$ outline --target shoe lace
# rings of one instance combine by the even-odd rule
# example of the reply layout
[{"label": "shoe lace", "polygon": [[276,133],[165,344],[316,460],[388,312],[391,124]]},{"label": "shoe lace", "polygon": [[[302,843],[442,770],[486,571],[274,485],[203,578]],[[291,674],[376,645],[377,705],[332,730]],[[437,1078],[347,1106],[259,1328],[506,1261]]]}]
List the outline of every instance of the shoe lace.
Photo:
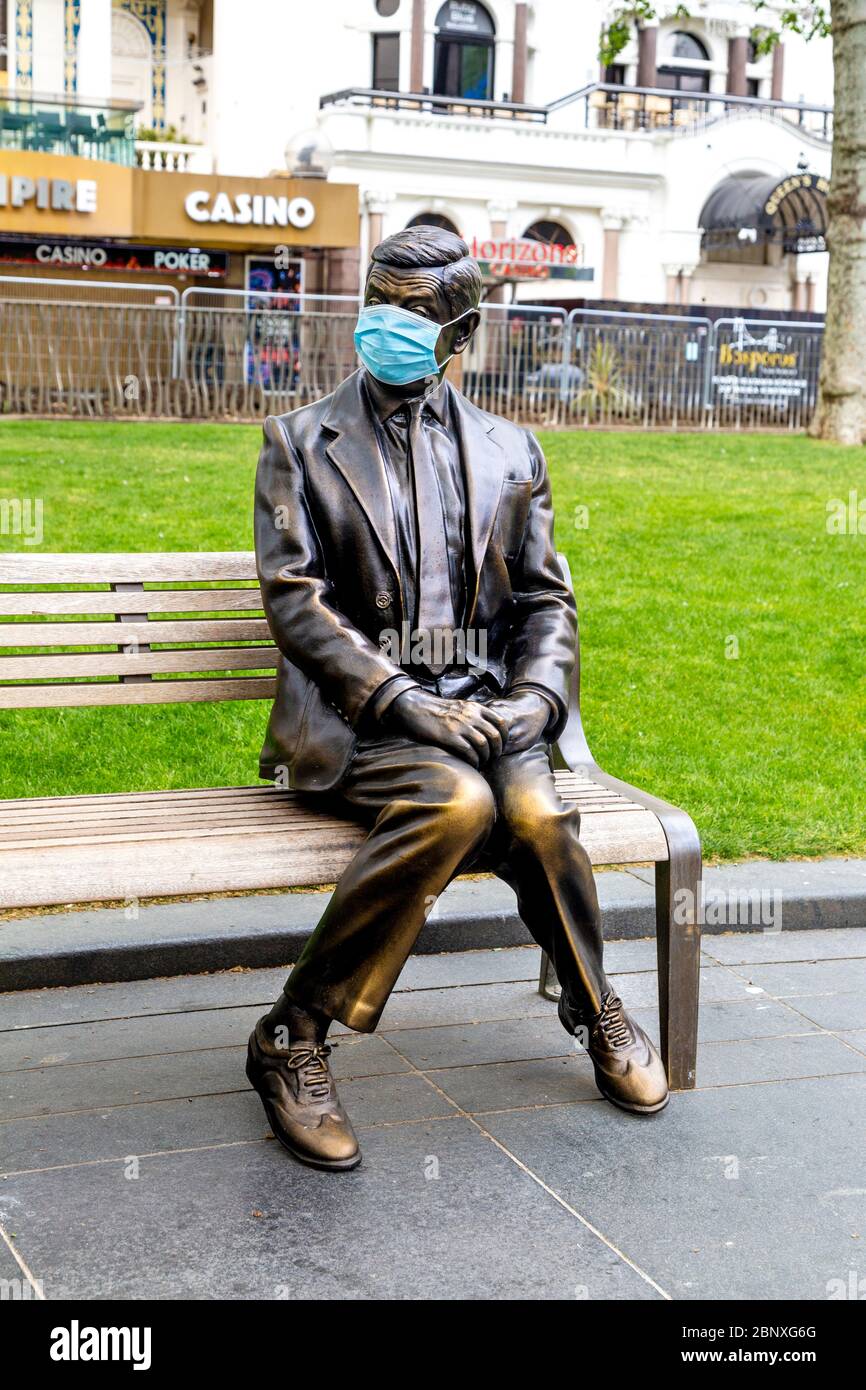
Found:
[{"label": "shoe lace", "polygon": [[328,1044],[304,1044],[292,1046],[286,1064],[298,1073],[300,1083],[315,1099],[324,1099],[329,1095],[331,1080],[327,1059],[332,1049]]},{"label": "shoe lace", "polygon": [[615,1049],[628,1044],[632,1039],[632,1032],[620,998],[612,993],[608,993],[602,1000],[602,1007],[593,1026],[600,1031],[609,1045]]}]

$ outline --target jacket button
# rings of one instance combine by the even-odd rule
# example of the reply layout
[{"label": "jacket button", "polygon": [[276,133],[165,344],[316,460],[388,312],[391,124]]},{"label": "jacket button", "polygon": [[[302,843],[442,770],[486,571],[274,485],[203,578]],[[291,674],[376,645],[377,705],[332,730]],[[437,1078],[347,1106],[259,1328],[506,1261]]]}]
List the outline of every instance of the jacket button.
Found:
[{"label": "jacket button", "polygon": [[375,600],[376,606],[380,609],[386,609],[390,607],[392,603],[392,595],[387,592],[380,592],[376,594]]}]

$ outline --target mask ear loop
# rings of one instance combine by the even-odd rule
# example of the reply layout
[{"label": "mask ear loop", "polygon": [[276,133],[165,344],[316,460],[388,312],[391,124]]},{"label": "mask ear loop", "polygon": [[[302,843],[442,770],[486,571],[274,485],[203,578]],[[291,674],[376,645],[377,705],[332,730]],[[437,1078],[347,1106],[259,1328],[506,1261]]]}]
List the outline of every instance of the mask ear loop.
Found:
[{"label": "mask ear loop", "polygon": [[[438,371],[442,371],[457,353],[451,352],[439,366],[437,373],[425,378],[425,385],[439,381]],[[471,307],[454,318],[440,326],[440,335],[444,328],[451,326],[474,311]]]}]

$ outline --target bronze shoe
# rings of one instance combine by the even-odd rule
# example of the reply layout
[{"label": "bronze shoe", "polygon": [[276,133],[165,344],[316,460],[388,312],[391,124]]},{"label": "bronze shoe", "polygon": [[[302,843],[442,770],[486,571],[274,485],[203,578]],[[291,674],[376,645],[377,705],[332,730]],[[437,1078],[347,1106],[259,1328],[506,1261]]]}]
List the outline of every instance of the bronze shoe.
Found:
[{"label": "bronze shoe", "polygon": [[653,1114],[665,1108],[669,1099],[667,1079],[662,1061],[653,1043],[641,1027],[630,1018],[618,996],[610,990],[602,998],[602,1007],[599,1013],[584,1020],[562,994],[559,1005],[559,1017],[567,1031],[573,1034],[581,1033],[581,1040],[593,1062],[596,1084],[604,1097],[623,1110],[637,1114]]},{"label": "bronze shoe", "polygon": [[323,1170],[347,1170],[355,1168],[361,1161],[359,1146],[350,1121],[339,1099],[327,1059],[332,1049],[325,1044],[303,1041],[291,1042],[286,1054],[278,1056],[262,1051],[255,1029],[249,1040],[246,1073],[250,1083],[260,1096],[272,1131],[284,1148],[302,1163]]}]

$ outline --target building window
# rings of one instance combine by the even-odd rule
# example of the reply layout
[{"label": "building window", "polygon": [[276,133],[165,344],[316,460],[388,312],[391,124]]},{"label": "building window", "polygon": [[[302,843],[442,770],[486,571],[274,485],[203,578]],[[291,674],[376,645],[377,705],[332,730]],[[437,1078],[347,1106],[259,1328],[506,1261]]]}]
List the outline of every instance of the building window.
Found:
[{"label": "building window", "polygon": [[0,71],[7,71],[7,66],[8,24],[7,5],[6,0],[0,0]]},{"label": "building window", "polygon": [[525,239],[536,240],[549,245],[568,246],[575,245],[574,239],[566,228],[560,223],[550,220],[539,220],[528,227],[523,235]]},{"label": "building window", "polygon": [[684,31],[674,31],[667,39],[665,62],[658,67],[657,87],[684,92],[708,92],[710,88],[710,57],[707,49],[697,37]]},{"label": "building window", "polygon": [[400,0],[375,0],[375,7],[378,14],[383,17],[391,17],[396,13],[399,7]]},{"label": "building window", "polygon": [[471,0],[448,0],[438,11],[435,22],[437,31],[435,40],[433,92],[440,95],[483,100],[493,100],[495,29],[492,18],[484,6]]},{"label": "building window", "polygon": [[613,64],[605,67],[604,72],[604,81],[606,84],[623,86],[625,83],[626,69],[624,64]]},{"label": "building window", "polygon": [[709,54],[703,43],[693,35],[683,31],[675,31],[670,37],[668,45],[668,53],[670,57],[695,61],[709,61]]},{"label": "building window", "polygon": [[456,235],[460,235],[458,229],[451,219],[443,214],[431,212],[422,212],[414,217],[406,224],[408,228],[419,226],[433,226],[451,232]]},{"label": "building window", "polygon": [[753,98],[759,98],[761,94],[760,89],[761,84],[759,79],[749,78],[746,83],[746,95]]},{"label": "building window", "polygon": [[372,86],[375,90],[386,91],[399,91],[399,34],[373,34],[373,63]]}]

